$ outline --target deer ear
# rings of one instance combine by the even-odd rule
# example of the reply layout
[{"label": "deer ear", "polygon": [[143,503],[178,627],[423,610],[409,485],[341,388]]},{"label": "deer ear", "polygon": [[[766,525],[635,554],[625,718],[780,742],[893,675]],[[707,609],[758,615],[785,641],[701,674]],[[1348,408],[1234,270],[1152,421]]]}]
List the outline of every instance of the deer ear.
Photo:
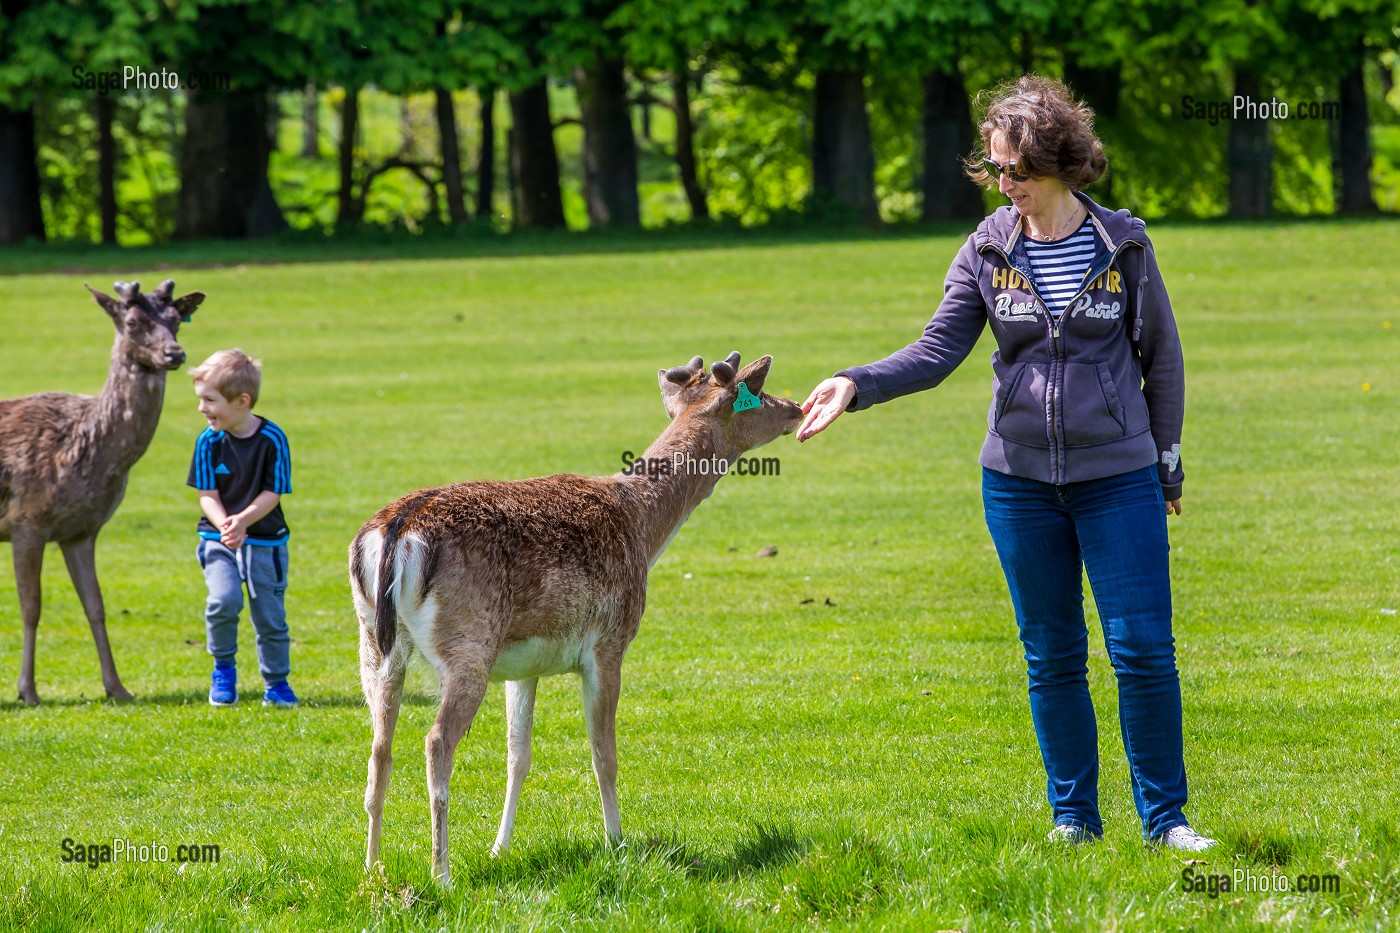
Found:
[{"label": "deer ear", "polygon": [[206,297],[205,293],[196,291],[182,296],[174,301],[173,305],[180,314],[182,321],[188,321],[194,312]]},{"label": "deer ear", "polygon": [[658,374],[658,379],[663,398],[663,402],[668,418],[675,419],[681,408],[680,396],[683,390],[684,386],[667,378],[667,369],[659,369]]},{"label": "deer ear", "polygon": [[84,287],[92,294],[97,302],[116,323],[121,323],[124,307],[122,303],[108,295],[84,283]]},{"label": "deer ear", "polygon": [[736,382],[744,382],[747,388],[752,394],[757,395],[761,392],[772,362],[772,356],[765,356],[744,367],[738,374]]}]

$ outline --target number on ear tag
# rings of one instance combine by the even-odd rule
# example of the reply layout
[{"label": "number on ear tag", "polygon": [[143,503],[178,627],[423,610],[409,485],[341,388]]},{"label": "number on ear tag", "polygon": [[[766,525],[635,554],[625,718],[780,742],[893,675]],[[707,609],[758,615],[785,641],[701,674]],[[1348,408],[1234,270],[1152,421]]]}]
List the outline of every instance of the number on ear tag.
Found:
[{"label": "number on ear tag", "polygon": [[760,407],[762,403],[760,398],[751,393],[744,382],[740,382],[738,385],[739,392],[733,407],[735,412],[740,412]]}]

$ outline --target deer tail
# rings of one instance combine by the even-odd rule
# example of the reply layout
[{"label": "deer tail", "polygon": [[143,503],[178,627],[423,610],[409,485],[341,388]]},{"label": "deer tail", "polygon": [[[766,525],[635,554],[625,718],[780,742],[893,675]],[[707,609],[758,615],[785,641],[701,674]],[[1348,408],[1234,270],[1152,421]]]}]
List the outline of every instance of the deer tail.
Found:
[{"label": "deer tail", "polygon": [[396,600],[393,591],[396,580],[394,567],[402,521],[397,517],[385,526],[381,547],[377,577],[377,592],[375,596],[375,634],[382,656],[387,657],[392,651],[395,643],[398,624]]}]

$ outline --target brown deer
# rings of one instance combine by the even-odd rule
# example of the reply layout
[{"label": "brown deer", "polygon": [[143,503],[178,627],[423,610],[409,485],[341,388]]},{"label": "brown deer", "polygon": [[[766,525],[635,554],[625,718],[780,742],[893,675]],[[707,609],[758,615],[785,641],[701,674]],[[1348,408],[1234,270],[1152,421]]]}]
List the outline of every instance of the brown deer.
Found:
[{"label": "brown deer", "polygon": [[505,681],[508,734],[507,794],[493,855],[509,846],[519,795],[529,767],[534,702],[538,677],[571,672],[581,675],[585,713],[606,833],[615,842],[621,834],[616,795],[615,721],[624,652],[636,634],[644,608],[648,571],[697,505],[710,495],[723,472],[740,454],[795,430],[803,416],[797,403],[761,393],[772,359],[766,356],[737,373],[738,352],[704,370],[698,355],[688,365],[658,372],[670,425],[642,456],[648,468],[600,478],[567,474],[510,482],[475,481],[421,490],[384,507],[362,527],[350,547],[350,579],[359,622],[361,679],[374,724],[365,805],[369,818],[367,869],[378,861],[393,736],[407,664],[416,649],[436,671],[441,689],[440,710],[426,740],[434,876],[449,882],[447,822],[449,779],[456,746],[468,731],[490,681]]},{"label": "brown deer", "polygon": [[173,299],[174,281],[166,280],[152,293],[142,294],[138,283],[115,283],[119,300],[87,287],[117,327],[107,381],[98,397],[51,393],[0,401],[0,541],[10,540],[24,631],[22,666],[18,684],[19,698],[29,706],[39,703],[34,672],[37,628],[41,609],[41,569],[46,543],[58,542],[91,629],[99,657],[106,695],[117,698],[131,698],[117,674],[107,636],[104,607],[95,566],[95,537],[122,501],[129,471],[146,450],[159,422],[167,372],[178,368],[187,356],[175,338],[182,320],[187,320],[206,296],[198,291]]}]

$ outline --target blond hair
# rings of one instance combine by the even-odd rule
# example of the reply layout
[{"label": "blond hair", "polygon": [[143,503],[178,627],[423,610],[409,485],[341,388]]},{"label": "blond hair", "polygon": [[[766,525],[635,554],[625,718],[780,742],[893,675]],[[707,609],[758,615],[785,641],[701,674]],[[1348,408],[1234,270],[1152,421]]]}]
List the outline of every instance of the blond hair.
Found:
[{"label": "blond hair", "polygon": [[188,372],[194,381],[203,382],[217,390],[230,403],[246,392],[250,398],[250,408],[256,404],[259,394],[261,378],[261,361],[253,359],[239,348],[215,352],[202,363]]}]

